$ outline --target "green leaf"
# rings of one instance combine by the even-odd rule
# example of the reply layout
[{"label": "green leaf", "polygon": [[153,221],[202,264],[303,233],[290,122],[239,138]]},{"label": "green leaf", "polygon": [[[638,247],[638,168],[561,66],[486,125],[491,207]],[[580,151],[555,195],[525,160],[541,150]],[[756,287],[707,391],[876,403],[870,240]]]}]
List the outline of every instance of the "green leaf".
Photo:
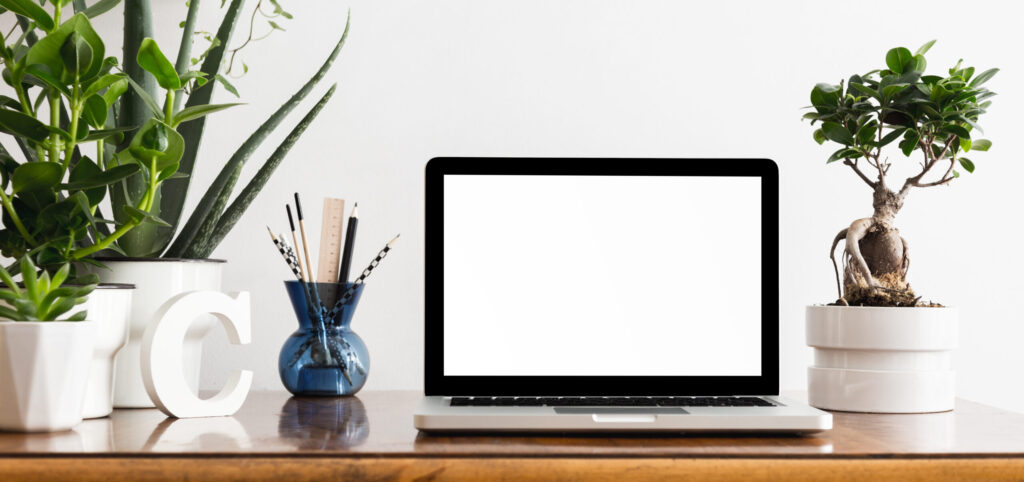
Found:
[{"label": "green leaf", "polygon": [[882,90],[883,98],[890,99],[910,86],[908,85],[910,84],[900,83],[897,84],[892,84],[885,87]]},{"label": "green leaf", "polygon": [[32,64],[27,67],[25,71],[29,76],[25,78],[25,82],[36,83],[33,79],[37,79],[40,87],[51,87],[59,91],[66,97],[70,99],[72,97],[72,93],[64,83],[50,72],[49,68],[45,65],[39,64]]},{"label": "green leaf", "polygon": [[969,173],[973,173],[975,169],[974,163],[970,160],[961,156],[958,160],[961,166]]},{"label": "green leaf", "polygon": [[109,87],[116,82],[121,81],[126,77],[124,74],[107,74],[93,81],[83,92],[82,97],[88,97],[98,93],[102,90]]},{"label": "green leaf", "polygon": [[190,106],[183,109],[173,116],[172,126],[176,126],[182,123],[208,115],[218,111],[242,104],[240,103],[230,103],[226,104],[210,104]]},{"label": "green leaf", "polygon": [[927,53],[934,44],[935,44],[936,40],[935,41],[934,39],[930,41],[921,46],[915,53],[915,55],[922,55],[922,56]]},{"label": "green leaf", "polygon": [[245,187],[217,220],[216,228],[210,236],[201,243],[197,243],[192,254],[199,258],[207,258],[236,224],[256,197],[295,143],[316,118],[335,92],[335,83],[287,136]]},{"label": "green leaf", "polygon": [[977,139],[972,142],[971,149],[977,151],[988,151],[992,144],[990,140],[986,139]]},{"label": "green leaf", "polygon": [[833,122],[824,122],[821,128],[826,138],[833,141],[846,145],[851,145],[855,143],[853,136],[847,129],[840,124]]},{"label": "green leaf", "polygon": [[222,85],[225,90],[232,94],[237,98],[240,96],[237,90],[234,85],[229,82],[224,76],[218,74],[213,78]]},{"label": "green leaf", "polygon": [[91,48],[82,35],[73,30],[65,40],[60,50],[66,71],[72,76],[79,75],[87,71],[93,59],[93,53]]},{"label": "green leaf", "polygon": [[901,128],[900,129],[896,129],[885,135],[884,135],[879,143],[879,147],[883,147],[889,144],[902,135],[906,130]]},{"label": "green leaf", "polygon": [[129,146],[129,150],[134,158],[144,162],[144,167],[148,167],[148,161],[155,158],[158,162],[157,167],[159,171],[173,164],[178,163],[184,150],[184,139],[172,128],[158,119],[151,119],[138,130]]},{"label": "green leaf", "polygon": [[0,6],[18,15],[20,15],[34,21],[45,31],[52,31],[55,26],[53,18],[33,0],[0,0]]},{"label": "green leaf", "polygon": [[889,50],[886,55],[886,64],[889,69],[895,73],[900,74],[904,73],[906,68],[913,59],[913,56],[909,50],[903,47],[898,47]]},{"label": "green leaf", "polygon": [[100,128],[104,126],[106,122],[109,107],[103,98],[99,95],[92,95],[85,99],[83,106],[82,116],[87,123],[94,128]]},{"label": "green leaf", "polygon": [[121,0],[100,0],[85,9],[82,13],[88,17],[93,18],[102,14],[112,9],[118,5]]},{"label": "green leaf", "polygon": [[113,107],[118,98],[127,91],[129,84],[128,78],[122,78],[109,86],[102,96],[108,106]]},{"label": "green leaf", "polygon": [[143,87],[130,77],[126,77],[136,96],[143,101],[146,106],[147,106],[154,116],[162,118],[164,113],[159,105],[152,96],[149,95]]},{"label": "green leaf", "polygon": [[39,299],[38,286],[37,269],[28,255],[26,255],[21,258],[20,265],[22,279],[28,299],[33,300]]},{"label": "green leaf", "polygon": [[[316,73],[254,132],[235,152],[222,168],[201,199],[198,205],[165,255],[170,257],[179,256],[187,250],[195,238],[197,232],[208,216],[215,200],[222,195],[228,185],[228,180],[239,165],[244,163],[267,137],[312,90],[319,81],[324,77],[345,44],[350,29],[350,15],[346,21],[345,29],[335,47]],[[164,185],[165,190],[169,190],[170,194],[163,199],[167,201],[161,205],[165,219],[169,219],[172,225],[176,225],[181,211],[190,178],[179,180],[168,180]],[[205,118],[197,121],[182,125],[183,135],[187,135],[189,150],[181,161],[181,170],[186,174],[191,174]],[[204,91],[195,92],[189,100],[189,104],[193,104],[193,99],[199,100],[198,95]],[[209,98],[195,104],[208,103]],[[203,72],[208,72],[205,62]]]},{"label": "green leaf", "polygon": [[870,142],[874,137],[877,131],[877,124],[872,122],[865,125],[858,130],[857,135],[857,140],[859,144],[866,144]]},{"label": "green leaf", "polygon": [[835,107],[838,102],[840,97],[839,93],[840,89],[840,85],[835,85],[824,83],[818,83],[812,90],[810,97],[811,102],[813,106],[818,108],[829,107]]},{"label": "green leaf", "polygon": [[76,14],[54,31],[34,44],[28,51],[24,59],[27,65],[38,64],[45,65],[53,76],[68,86],[73,82],[73,77],[67,68],[64,54],[66,41],[73,33],[80,37],[91,49],[91,55],[88,67],[79,70],[79,80],[85,81],[94,77],[99,73],[104,63],[105,47],[101,39],[92,27],[87,17],[82,14]]},{"label": "green leaf", "polygon": [[969,87],[976,87],[980,86],[985,83],[992,78],[995,74],[999,72],[999,68],[993,68],[983,72],[979,74],[970,82]]},{"label": "green leaf", "polygon": [[827,139],[821,129],[816,129],[813,133],[813,137],[816,142],[820,145],[824,143]]},{"label": "green leaf", "polygon": [[139,48],[137,59],[138,64],[144,69],[155,77],[159,85],[163,88],[169,90],[177,90],[181,88],[181,81],[172,63],[163,54],[153,39],[147,37],[142,42]]},{"label": "green leaf", "polygon": [[167,227],[171,226],[167,222],[152,214],[126,204],[123,208],[126,214],[135,221],[147,221],[159,225]]},{"label": "green leaf", "polygon": [[27,192],[48,189],[60,183],[62,175],[62,167],[57,163],[41,161],[22,164],[15,169],[12,176],[12,188],[14,193],[23,192]]},{"label": "green leaf", "polygon": [[904,140],[900,143],[900,147],[905,156],[909,156],[918,146],[918,144],[920,137],[916,130],[909,129],[905,131]]},{"label": "green leaf", "polygon": [[954,124],[949,124],[942,126],[939,130],[941,132],[957,136],[957,137],[965,139],[970,139],[970,135],[969,131],[965,128],[961,126]]},{"label": "green leaf", "polygon": [[67,321],[72,322],[85,321],[87,317],[87,311],[84,310],[74,313],[64,320]]},{"label": "green leaf", "polygon": [[20,112],[6,109],[0,109],[0,128],[15,135],[30,139],[37,142],[43,141],[50,135],[51,131],[47,126],[33,117]]},{"label": "green leaf", "polygon": [[856,83],[850,83],[850,87],[859,91],[867,95],[877,99],[882,99],[878,91],[867,86],[862,84]]},{"label": "green leaf", "polygon": [[81,142],[87,142],[114,137],[121,138],[125,133],[136,129],[133,127],[120,127],[118,128],[95,130],[90,132],[89,135],[84,138],[79,140]]},{"label": "green leaf", "polygon": [[830,163],[847,158],[854,159],[861,157],[863,154],[859,151],[855,149],[847,148],[843,148],[836,151],[827,159],[826,164]]},{"label": "green leaf", "polygon": [[908,66],[910,71],[919,72],[924,72],[927,67],[927,63],[925,57],[919,54],[913,56],[912,60]]}]

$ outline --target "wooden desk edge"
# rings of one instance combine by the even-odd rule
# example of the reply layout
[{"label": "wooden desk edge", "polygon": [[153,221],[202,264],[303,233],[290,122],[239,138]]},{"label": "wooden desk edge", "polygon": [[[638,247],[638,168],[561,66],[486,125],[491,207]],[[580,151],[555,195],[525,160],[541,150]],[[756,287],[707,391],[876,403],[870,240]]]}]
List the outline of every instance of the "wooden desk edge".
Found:
[{"label": "wooden desk edge", "polygon": [[416,479],[467,480],[496,479],[532,480],[618,480],[629,479],[652,480],[678,479],[683,476],[704,480],[847,480],[851,478],[885,480],[1018,480],[1024,475],[1024,457],[985,456],[953,458],[921,457],[815,457],[799,458],[705,457],[654,458],[638,457],[443,457],[375,456],[360,457],[308,456],[183,456],[170,454],[166,456],[76,456],[0,457],[0,471],[7,480],[76,480],[105,482],[131,476],[132,480],[289,480],[294,481],[315,480]]}]

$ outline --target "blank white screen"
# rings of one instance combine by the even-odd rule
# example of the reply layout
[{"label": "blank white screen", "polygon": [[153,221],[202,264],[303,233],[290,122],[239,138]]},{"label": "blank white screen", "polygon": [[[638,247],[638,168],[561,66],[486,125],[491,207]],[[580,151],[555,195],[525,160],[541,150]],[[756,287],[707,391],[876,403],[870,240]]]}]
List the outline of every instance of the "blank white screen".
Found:
[{"label": "blank white screen", "polygon": [[455,376],[756,376],[761,374],[761,180],[757,177],[445,175],[444,187],[444,374]]}]

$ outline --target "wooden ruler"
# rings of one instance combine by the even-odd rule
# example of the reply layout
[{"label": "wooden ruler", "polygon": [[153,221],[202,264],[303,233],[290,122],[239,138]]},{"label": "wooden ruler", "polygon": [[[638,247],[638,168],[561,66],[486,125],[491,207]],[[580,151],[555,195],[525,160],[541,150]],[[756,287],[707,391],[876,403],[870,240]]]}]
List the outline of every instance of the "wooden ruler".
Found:
[{"label": "wooden ruler", "polygon": [[321,230],[321,236],[316,281],[323,283],[336,283],[338,280],[341,255],[343,246],[344,200],[335,198],[324,198]]}]

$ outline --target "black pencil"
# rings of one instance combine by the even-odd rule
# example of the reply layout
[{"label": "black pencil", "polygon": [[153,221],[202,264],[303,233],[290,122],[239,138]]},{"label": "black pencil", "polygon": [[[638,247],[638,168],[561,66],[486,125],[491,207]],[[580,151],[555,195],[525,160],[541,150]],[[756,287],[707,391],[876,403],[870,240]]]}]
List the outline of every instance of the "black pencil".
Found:
[{"label": "black pencil", "polygon": [[309,253],[308,244],[305,227],[304,226],[304,216],[301,204],[299,193],[295,191],[294,196],[296,207],[296,211],[298,219],[299,231],[301,236],[303,253],[305,254],[306,270],[309,274],[309,281],[312,282],[316,281],[313,269],[311,263],[311,257]]},{"label": "black pencil", "polygon": [[357,211],[358,203],[355,203],[348,222],[345,238],[341,263],[339,273],[339,277],[338,281],[341,283],[347,283],[349,280],[350,269],[358,221]]}]

